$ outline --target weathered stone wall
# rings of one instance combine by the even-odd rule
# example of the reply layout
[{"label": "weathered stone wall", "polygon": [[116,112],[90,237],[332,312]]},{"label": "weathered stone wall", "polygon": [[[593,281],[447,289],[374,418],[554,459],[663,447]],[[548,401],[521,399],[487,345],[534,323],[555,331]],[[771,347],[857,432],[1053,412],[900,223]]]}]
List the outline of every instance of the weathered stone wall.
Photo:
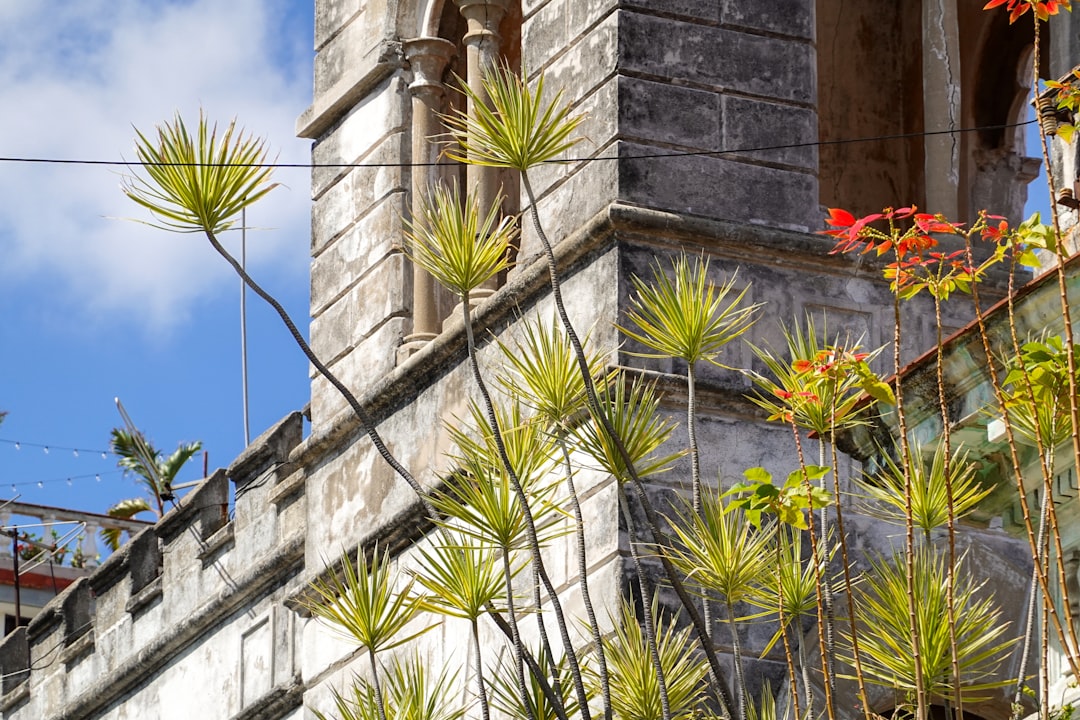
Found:
[{"label": "weathered stone wall", "polygon": [[[656,380],[679,427],[671,444],[685,443],[683,366],[641,359],[620,343],[614,325],[627,315],[632,275],[647,275],[681,251],[704,256],[717,283],[733,277],[763,309],[752,342],[782,347],[780,323],[827,316],[830,336],[845,334],[873,348],[891,341],[892,305],[877,259],[829,256],[830,241],[812,233],[820,224],[818,153],[813,146],[751,151],[755,147],[813,142],[819,137],[817,18],[813,0],[664,0],[525,0],[521,5],[520,60],[533,83],[543,71],[548,87],[587,115],[580,142],[565,159],[530,172],[542,221],[555,246],[571,317],[612,364],[631,367]],[[336,390],[312,372],[311,435],[302,441],[300,415],[292,415],[254,444],[226,473],[218,473],[161,522],[55,601],[50,611],[0,644],[4,717],[297,718],[332,709],[332,692],[366,671],[366,658],[306,615],[300,605],[308,581],[323,574],[336,558],[378,542],[394,548],[398,562],[408,566],[428,529],[414,496],[383,462]],[[317,0],[314,104],[298,120],[298,134],[313,140],[311,345],[356,395],[389,447],[426,488],[436,485],[451,441],[444,424],[467,416],[472,389],[461,320],[451,316],[440,335],[410,355],[397,352],[413,325],[413,271],[399,249],[410,204],[413,110],[404,41],[438,34],[444,2]],[[728,483],[756,464],[783,475],[795,466],[789,432],[772,425],[743,397],[749,383],[740,372],[701,366],[699,424],[705,480]],[[526,220],[516,268],[475,313],[481,365],[487,374],[502,368],[493,336],[507,342],[520,332],[520,317],[549,319],[553,312],[538,240]],[[588,470],[576,479],[586,515],[589,573],[602,624],[628,587],[628,539],[618,517],[614,481]],[[572,541],[545,549],[549,570],[570,615],[581,615]],[[436,667],[448,660],[464,666],[463,627],[449,621],[417,641],[417,650]],[[912,356],[932,339],[932,312],[925,302],[904,315]],[[672,504],[689,482],[685,460],[649,486],[658,505]],[[857,540],[865,549],[888,548],[891,535],[856,517]],[[732,367],[762,369],[741,343],[719,358]],[[961,328],[971,313],[963,301],[946,307],[946,325]],[[225,518],[229,478],[236,486],[235,517]],[[756,678],[779,677],[773,657],[765,659]],[[482,630],[496,657],[495,629],[485,624]],[[766,641],[764,630],[748,640],[751,652]],[[27,648],[34,670],[23,678]]]},{"label": "weathered stone wall", "polygon": [[[227,473],[220,470],[189,494],[155,526],[140,533],[87,577],[70,586],[29,624],[6,638],[0,646],[0,672],[4,677],[0,707],[3,717],[42,720],[66,718],[207,717],[256,717],[251,710],[296,706],[299,702],[294,644],[296,618],[281,602],[297,584],[305,547],[302,528],[303,496],[289,480],[288,454],[301,438],[301,416],[294,413],[261,437]],[[234,515],[229,517],[230,477],[236,489]]]}]

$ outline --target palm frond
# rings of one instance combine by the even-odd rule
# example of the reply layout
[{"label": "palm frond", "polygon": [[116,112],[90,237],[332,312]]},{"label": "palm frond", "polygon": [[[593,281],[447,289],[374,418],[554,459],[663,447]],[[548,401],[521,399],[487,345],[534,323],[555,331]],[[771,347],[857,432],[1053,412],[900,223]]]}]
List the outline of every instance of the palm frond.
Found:
[{"label": "palm frond", "polygon": [[[532,673],[526,675],[528,708],[523,701],[515,678],[515,672],[503,659],[492,679],[491,690],[491,702],[493,707],[509,718],[531,718],[535,720],[558,720],[559,713],[542,690],[540,684]],[[568,719],[580,715],[569,665],[564,655],[555,664],[562,709]],[[545,649],[542,647],[533,653],[539,666],[550,672],[551,664]],[[555,684],[548,677],[549,686],[554,688]]]},{"label": "palm frond", "polygon": [[360,556],[355,565],[346,557],[342,558],[340,575],[332,572],[328,579],[314,581],[311,587],[316,597],[302,601],[305,608],[331,628],[373,652],[395,647],[412,639],[420,632],[400,638],[399,634],[412,619],[420,607],[420,599],[412,593],[412,582],[406,582],[400,590],[395,587],[398,583],[397,573],[392,572],[389,551],[373,550],[370,564]]},{"label": "palm frond", "polygon": [[[527,523],[520,499],[500,458],[490,426],[479,406],[471,402],[472,427],[478,429],[468,433],[454,424],[447,427],[459,450],[449,456],[457,470],[443,478],[443,487],[431,496],[431,504],[446,517],[440,523],[482,542],[489,543],[505,550],[520,549],[527,545]],[[526,495],[534,521],[538,542],[544,545],[567,531],[561,526],[562,514],[553,501],[559,483],[549,475],[554,450],[553,441],[537,420],[523,418],[520,406],[515,403],[508,409],[497,405],[495,412],[507,455]]]},{"label": "palm frond", "polygon": [[[949,516],[948,497],[944,443],[939,443],[929,464],[925,463],[922,449],[917,442],[911,442],[905,468],[884,452],[880,453],[884,460],[881,469],[872,476],[855,481],[868,498],[878,503],[864,503],[864,512],[893,524],[904,525],[906,521],[906,507],[910,503],[914,525],[928,535],[935,528],[945,525]],[[976,465],[969,460],[967,450],[955,453],[949,464],[954,518],[961,518],[970,513],[992,492],[993,487],[981,487],[976,476]],[[910,494],[906,491],[910,479]]]},{"label": "palm frond", "polygon": [[[465,709],[451,700],[451,694],[457,673],[451,673],[445,668],[433,678],[419,657],[414,655],[408,660],[394,659],[386,671],[384,691],[385,695],[387,720],[461,720]],[[374,687],[367,679],[356,677],[349,693],[343,695],[338,690],[333,691],[337,720],[381,720]],[[328,720],[324,714],[316,710],[315,715],[322,720]]]},{"label": "palm frond", "polygon": [[672,524],[681,546],[673,546],[666,550],[674,564],[688,576],[694,578],[700,592],[718,595],[727,603],[734,604],[755,596],[772,572],[771,561],[773,555],[772,544],[775,534],[775,524],[766,525],[760,530],[754,529],[741,508],[727,508],[715,492],[703,492],[700,515],[688,510],[680,513],[680,522]]},{"label": "palm frond", "polygon": [[486,215],[481,215],[478,198],[471,192],[462,197],[456,186],[450,188],[440,185],[429,195],[422,198],[420,216],[406,221],[405,252],[413,262],[425,269],[442,284],[460,297],[466,297],[469,293],[509,265],[509,247],[517,232],[511,217],[499,217],[499,202],[493,203]]},{"label": "palm frond", "polygon": [[169,123],[158,126],[155,134],[147,135],[137,130],[136,155],[147,177],[136,174],[123,176],[122,190],[133,201],[149,210],[156,217],[155,227],[179,232],[209,232],[215,235],[230,228],[242,209],[256,202],[278,185],[270,182],[271,168],[266,166],[267,150],[265,141],[247,134],[232,121],[219,137],[217,124],[211,125],[201,112],[196,135],[192,137],[179,114]]},{"label": "palm frond", "polygon": [[[498,341],[504,360],[516,371],[516,375],[501,376],[499,380],[511,395],[532,408],[549,423],[561,426],[584,409],[586,397],[584,379],[581,374],[571,345],[557,319],[553,318],[550,326],[538,320],[526,320],[521,323],[522,337],[511,345]],[[588,353],[587,360],[590,374],[596,381],[604,375],[604,359],[595,353]]]},{"label": "palm frond", "polygon": [[[127,520],[134,518],[138,514],[144,512],[154,512],[152,508],[145,498],[131,498],[120,501],[105,511],[110,517]],[[100,531],[101,537],[111,551],[115,552],[119,547],[123,531],[119,528],[105,528]]]},{"label": "palm frond", "polygon": [[[639,378],[630,384],[621,372],[613,381],[603,388],[599,398],[600,409],[622,442],[640,478],[667,471],[675,460],[683,455],[684,451],[662,455],[656,454],[674,429],[674,424],[658,414],[659,398],[651,385]],[[574,433],[581,446],[602,469],[623,482],[630,479],[624,460],[616,445],[603,428],[602,420],[590,409],[591,420],[576,427]]]},{"label": "palm frond", "polygon": [[[608,665],[613,713],[621,720],[660,720],[662,713],[657,673],[648,649],[644,633],[632,606],[624,599],[621,604],[620,619],[614,623],[614,633],[603,640]],[[665,680],[672,718],[681,720],[692,717],[700,710],[705,690],[704,680],[708,670],[707,662],[699,655],[690,639],[690,627],[677,630],[675,617],[670,617],[667,622],[657,621],[656,644]],[[591,670],[587,675],[594,692],[599,692],[599,679]],[[660,608],[656,597],[651,600],[655,618]]]},{"label": "palm frond", "polygon": [[[904,692],[914,692],[916,685],[914,645],[908,615],[908,584],[903,556],[898,553],[891,560],[875,559],[862,584],[854,589],[859,616],[858,641],[862,670],[867,681]],[[991,599],[963,568],[962,558],[954,573],[955,632],[961,679],[960,691],[964,702],[985,699],[985,691],[1010,685],[1014,680],[997,673],[1009,650],[1017,639],[1005,636],[1009,625]],[[953,680],[945,559],[931,547],[925,545],[915,548],[913,560],[916,619],[923,686],[929,694],[955,703],[958,699]],[[845,661],[852,662],[849,645],[845,650]],[[845,631],[846,640],[850,643],[850,631]]]},{"label": "palm frond", "polygon": [[551,160],[581,140],[571,136],[585,116],[571,114],[569,107],[561,105],[562,92],[558,93],[550,104],[543,105],[544,75],[540,74],[534,91],[514,72],[502,64],[484,75],[483,83],[490,105],[465,83],[460,81],[461,91],[469,98],[473,113],[461,113],[445,118],[462,151],[447,151],[451,159],[472,164],[511,168],[522,171]]},{"label": "palm frond", "polygon": [[658,263],[653,269],[653,282],[649,284],[634,275],[632,279],[636,295],[632,297],[628,319],[637,329],[619,328],[624,335],[643,344],[654,352],[634,353],[646,357],[674,357],[693,363],[703,359],[715,363],[715,356],[724,345],[738,337],[753,325],[759,305],[740,306],[748,288],[735,292],[735,276],[719,287],[708,281],[708,262],[697,257],[693,263],[686,255],[681,255],[673,261],[673,279]]},{"label": "palm frond", "polygon": [[196,442],[179,445],[175,451],[159,465],[162,479],[166,486],[172,485],[183,466],[202,449],[201,442],[197,441]]},{"label": "palm frond", "polygon": [[[496,604],[505,592],[505,580],[501,566],[499,551],[491,546],[459,535],[460,542],[455,545],[436,544],[433,549],[419,548],[420,566],[414,573],[414,577],[427,592],[423,600],[424,608],[436,613],[467,619],[473,621],[485,612],[486,606]],[[524,566],[520,563],[512,563],[512,574],[516,574]]]}]

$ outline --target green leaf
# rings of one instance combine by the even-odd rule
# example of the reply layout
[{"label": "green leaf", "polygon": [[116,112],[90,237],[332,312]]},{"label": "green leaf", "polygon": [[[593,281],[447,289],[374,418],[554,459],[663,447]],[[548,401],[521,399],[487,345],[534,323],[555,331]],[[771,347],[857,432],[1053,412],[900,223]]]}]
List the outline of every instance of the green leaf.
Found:
[{"label": "green leaf", "polygon": [[772,475],[764,467],[755,467],[744,470],[743,475],[749,480],[753,482],[757,482],[772,483]]}]

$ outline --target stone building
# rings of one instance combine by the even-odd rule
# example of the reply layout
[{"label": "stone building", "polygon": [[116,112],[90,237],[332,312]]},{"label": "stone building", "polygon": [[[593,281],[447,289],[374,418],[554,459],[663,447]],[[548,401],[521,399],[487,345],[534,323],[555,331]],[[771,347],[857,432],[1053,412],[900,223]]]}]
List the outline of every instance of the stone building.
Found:
[{"label": "stone building", "polygon": [[[463,326],[448,297],[402,255],[402,220],[425,189],[450,178],[482,188],[487,204],[503,189],[507,213],[526,208],[512,177],[489,169],[432,166],[441,113],[461,105],[461,96],[447,88],[454,73],[474,86],[482,69],[498,62],[538,75],[588,116],[571,159],[534,172],[540,215],[555,244],[571,315],[612,364],[637,367],[657,378],[674,413],[685,398],[679,367],[630,356],[612,327],[627,307],[630,278],[682,251],[706,256],[717,281],[732,277],[767,309],[752,334],[756,344],[781,342],[778,321],[825,314],[830,328],[878,347],[891,339],[891,297],[874,262],[829,255],[831,243],[817,234],[826,205],[865,211],[912,203],[964,220],[984,205],[1016,218],[1038,163],[1026,157],[1017,121],[1025,108],[1025,33],[1010,31],[1004,13],[981,13],[982,0],[777,0],[316,0],[314,100],[296,124],[299,136],[313,139],[310,336],[313,349],[358,396],[392,450],[422,483],[433,484],[451,442],[442,420],[466,414],[470,388]],[[298,411],[265,432],[228,469],[216,472],[171,512],[0,644],[0,710],[5,718],[311,718],[362,666],[352,646],[334,638],[301,610],[297,600],[337,555],[381,541],[406,554],[425,529],[415,497],[383,463],[340,396],[322,377],[312,375],[309,434]],[[698,401],[704,473],[730,481],[751,465],[786,473],[795,466],[787,429],[771,425],[744,396],[749,387],[741,373],[703,367]],[[513,269],[474,299],[477,325],[486,334],[512,337],[520,317],[549,317],[551,301],[538,240],[526,222]],[[625,592],[627,555],[611,477],[587,472],[578,479],[588,523],[589,576],[596,596],[611,600]],[[567,545],[550,549],[550,570],[571,613],[580,605]],[[420,640],[426,657],[444,660],[457,646],[454,629],[438,628]],[[909,336],[931,341],[930,313],[915,311],[908,318]],[[684,488],[687,468],[681,466],[653,488],[660,495]],[[732,368],[752,366],[750,351],[740,344],[721,359]],[[854,521],[864,547],[887,541],[871,523]],[[946,310],[949,326],[963,327],[971,311],[960,303]],[[1003,587],[1014,588],[1024,573],[1005,562],[1000,569]],[[757,677],[781,677],[781,665],[766,658]],[[493,343],[484,343],[481,362],[497,365]],[[1006,717],[1008,704],[980,710],[987,717]],[[978,126],[976,133],[924,134]]]}]

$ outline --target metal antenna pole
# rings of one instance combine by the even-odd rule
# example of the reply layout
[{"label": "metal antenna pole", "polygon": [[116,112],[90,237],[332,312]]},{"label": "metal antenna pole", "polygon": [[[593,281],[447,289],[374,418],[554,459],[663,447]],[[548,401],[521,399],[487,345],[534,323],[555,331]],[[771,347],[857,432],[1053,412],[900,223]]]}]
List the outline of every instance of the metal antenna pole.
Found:
[{"label": "metal antenna pole", "polygon": [[13,529],[9,531],[12,539],[13,568],[14,576],[15,624],[16,628],[22,625],[20,581],[18,544],[18,534],[17,530]]},{"label": "metal antenna pole", "polygon": [[[246,307],[246,283],[241,279],[240,284],[241,290],[240,301],[241,341],[241,356],[243,419],[245,448],[250,444],[249,407],[248,395],[247,356]],[[242,209],[241,226],[241,253],[240,257],[241,267],[246,270],[246,206]]]}]

